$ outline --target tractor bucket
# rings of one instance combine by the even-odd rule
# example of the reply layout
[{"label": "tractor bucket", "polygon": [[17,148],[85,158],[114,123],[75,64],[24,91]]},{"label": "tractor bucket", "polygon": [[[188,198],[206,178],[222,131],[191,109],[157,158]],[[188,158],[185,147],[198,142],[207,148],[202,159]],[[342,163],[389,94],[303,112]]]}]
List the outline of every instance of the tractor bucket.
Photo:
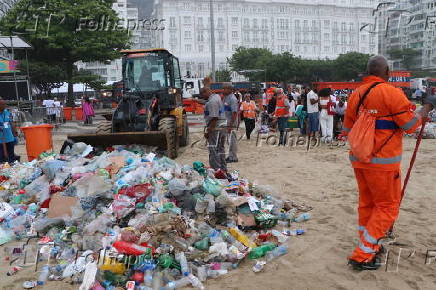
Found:
[{"label": "tractor bucket", "polygon": [[147,131],[143,132],[130,132],[122,133],[100,134],[70,135],[69,134],[68,139],[75,143],[82,142],[86,144],[90,145],[94,147],[104,147],[104,148],[116,145],[130,145],[134,144],[143,145],[162,148],[167,149],[167,152],[171,152],[168,147],[167,137],[166,133],[157,131]]}]

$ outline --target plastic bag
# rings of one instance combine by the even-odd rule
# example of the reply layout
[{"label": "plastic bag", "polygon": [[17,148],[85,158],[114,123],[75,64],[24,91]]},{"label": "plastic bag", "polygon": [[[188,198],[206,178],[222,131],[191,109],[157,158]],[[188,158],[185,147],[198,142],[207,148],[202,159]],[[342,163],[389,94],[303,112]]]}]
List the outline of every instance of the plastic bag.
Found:
[{"label": "plastic bag", "polygon": [[352,154],[357,158],[357,160],[363,163],[370,163],[373,153],[374,147],[375,133],[375,129],[376,117],[368,111],[364,110],[365,111],[360,112],[358,118],[348,136],[348,140],[350,145]]},{"label": "plastic bag", "polygon": [[101,194],[112,189],[112,185],[108,182],[105,181],[105,179],[99,176],[95,175],[91,176],[84,177],[80,179],[75,183],[74,184],[76,188],[76,192],[78,197],[81,198]]},{"label": "plastic bag", "polygon": [[43,164],[41,168],[43,172],[47,177],[51,182],[55,177],[57,172],[61,170],[64,167],[65,163],[64,161],[58,160],[52,160],[54,161],[49,161]]},{"label": "plastic bag", "polygon": [[169,181],[168,187],[170,192],[173,196],[177,197],[183,194],[186,189],[187,191],[186,180],[176,178]]},{"label": "plastic bag", "polygon": [[120,219],[126,216],[135,209],[135,200],[124,195],[114,195],[114,199],[112,203],[111,207],[117,219]]},{"label": "plastic bag", "polygon": [[109,214],[104,213],[99,216],[90,223],[84,228],[84,233],[92,235],[98,231],[102,233],[105,233],[106,229],[112,222],[112,216]]},{"label": "plastic bag", "polygon": [[216,197],[219,196],[223,187],[222,185],[219,181],[212,179],[208,177],[209,178],[206,178],[203,184],[203,189],[204,189],[206,193],[210,194]]},{"label": "plastic bag", "polygon": [[12,232],[8,230],[6,230],[1,227],[0,228],[0,245],[7,244],[5,243],[11,242],[14,236]]},{"label": "plastic bag", "polygon": [[49,182],[48,178],[44,175],[36,179],[30,184],[28,185],[24,188],[28,194],[32,196],[36,196],[39,200],[42,203],[50,197],[49,192]]}]

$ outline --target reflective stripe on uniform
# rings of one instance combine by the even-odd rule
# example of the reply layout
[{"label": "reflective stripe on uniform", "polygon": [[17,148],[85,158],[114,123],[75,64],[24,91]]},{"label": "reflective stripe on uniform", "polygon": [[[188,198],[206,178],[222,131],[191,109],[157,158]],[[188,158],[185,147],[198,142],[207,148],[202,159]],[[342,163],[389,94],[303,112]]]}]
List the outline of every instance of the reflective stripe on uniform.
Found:
[{"label": "reflective stripe on uniform", "polygon": [[401,126],[402,129],[406,131],[411,129],[414,125],[416,125],[419,120],[418,117],[415,116],[414,118],[405,124],[406,125]]},{"label": "reflective stripe on uniform", "polygon": [[375,254],[376,252],[376,251],[370,248],[365,246],[365,245],[362,244],[364,243],[359,243],[359,248],[364,252],[368,254]]},{"label": "reflective stripe on uniform", "polygon": [[[401,162],[402,158],[401,154],[400,156],[393,157],[389,158],[383,158],[375,157],[371,159],[370,163],[375,164],[385,164],[383,165],[391,164],[395,164]],[[359,162],[359,161],[356,156],[350,155],[349,157],[351,162]]]}]

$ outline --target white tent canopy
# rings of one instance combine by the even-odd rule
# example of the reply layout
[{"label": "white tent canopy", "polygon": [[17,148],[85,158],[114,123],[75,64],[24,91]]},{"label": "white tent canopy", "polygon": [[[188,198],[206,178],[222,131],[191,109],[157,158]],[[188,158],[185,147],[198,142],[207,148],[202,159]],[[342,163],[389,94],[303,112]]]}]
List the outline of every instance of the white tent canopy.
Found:
[{"label": "white tent canopy", "polygon": [[[73,87],[73,92],[79,93],[84,92],[85,92],[85,86],[86,88],[86,92],[93,92],[94,90],[88,87],[84,84],[82,83],[78,83],[80,84],[74,84]],[[56,88],[51,91],[51,93],[68,93],[68,83],[64,83],[60,88]]]}]

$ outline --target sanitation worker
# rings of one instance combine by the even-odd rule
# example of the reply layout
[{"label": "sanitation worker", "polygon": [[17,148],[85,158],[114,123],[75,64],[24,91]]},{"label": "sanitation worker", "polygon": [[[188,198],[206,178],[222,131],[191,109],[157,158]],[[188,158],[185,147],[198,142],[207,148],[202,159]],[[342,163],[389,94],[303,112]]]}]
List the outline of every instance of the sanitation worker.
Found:
[{"label": "sanitation worker", "polygon": [[[360,238],[360,242],[349,258],[349,264],[356,270],[377,270],[380,266],[380,259],[378,254],[383,250],[380,244],[380,239],[384,238],[386,234],[393,225],[399,214],[401,195],[401,188],[400,165],[402,158],[402,143],[404,132],[413,133],[421,124],[422,118],[426,118],[434,105],[434,100],[428,100],[419,115],[415,115],[411,104],[403,92],[388,83],[389,75],[389,67],[386,58],[382,56],[375,56],[369,59],[367,68],[369,76],[364,79],[364,84],[351,95],[345,117],[344,128],[344,134],[349,133],[360,116],[359,111],[364,109],[376,118],[373,140],[365,140],[369,142],[374,142],[374,148],[369,162],[360,160],[350,151],[350,157],[359,189],[358,226],[358,231]],[[364,99],[363,104],[360,99]]]}]

